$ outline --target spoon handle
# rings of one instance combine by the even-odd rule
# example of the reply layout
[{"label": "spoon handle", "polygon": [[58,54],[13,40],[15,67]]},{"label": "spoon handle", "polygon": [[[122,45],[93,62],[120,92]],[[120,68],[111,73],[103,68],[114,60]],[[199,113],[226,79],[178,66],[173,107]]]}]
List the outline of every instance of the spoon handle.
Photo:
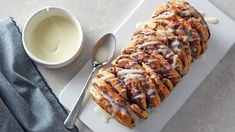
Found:
[{"label": "spoon handle", "polygon": [[96,69],[96,67],[94,67],[89,76],[81,92],[81,93],[76,101],[76,102],[73,108],[69,114],[64,122],[65,127],[69,129],[72,129],[73,128],[77,117],[81,109],[82,105],[85,95],[87,87],[87,86],[89,83],[92,77],[92,76]]}]

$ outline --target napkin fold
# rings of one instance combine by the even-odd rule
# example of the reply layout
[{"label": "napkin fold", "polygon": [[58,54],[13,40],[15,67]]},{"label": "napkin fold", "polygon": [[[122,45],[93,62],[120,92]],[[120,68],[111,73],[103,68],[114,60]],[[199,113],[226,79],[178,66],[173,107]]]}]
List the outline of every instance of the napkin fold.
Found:
[{"label": "napkin fold", "polygon": [[33,62],[29,58],[26,54],[23,48],[22,44],[21,35],[20,31],[15,22],[12,18],[7,18],[3,20],[0,20],[0,131],[2,132],[7,131],[12,132],[16,131],[18,132],[25,131],[44,132],[48,131],[53,132],[63,132],[70,131],[77,132],[77,127],[72,130],[68,130],[64,127],[63,122],[67,116],[67,114],[65,110],[49,87],[44,79]]}]

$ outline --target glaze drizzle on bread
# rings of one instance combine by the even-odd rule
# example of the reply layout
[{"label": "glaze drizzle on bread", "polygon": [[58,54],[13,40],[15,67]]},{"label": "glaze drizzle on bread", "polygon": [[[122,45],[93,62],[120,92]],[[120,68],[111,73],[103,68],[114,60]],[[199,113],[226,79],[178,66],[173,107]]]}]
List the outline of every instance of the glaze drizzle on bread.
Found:
[{"label": "glaze drizzle on bread", "polygon": [[189,71],[191,63],[202,55],[208,49],[208,39],[210,38],[210,34],[208,26],[201,14],[187,2],[178,0],[170,0],[159,7],[155,9],[151,19],[145,22],[138,24],[136,31],[133,34],[129,43],[126,48],[123,49],[121,53],[112,63],[109,69],[100,69],[98,73],[95,77],[92,82],[91,92],[93,100],[112,116],[119,122],[127,127],[132,128],[135,126],[135,117],[147,119],[150,114],[146,111],[149,109],[157,108],[160,104],[170,93],[179,82],[182,77]]}]

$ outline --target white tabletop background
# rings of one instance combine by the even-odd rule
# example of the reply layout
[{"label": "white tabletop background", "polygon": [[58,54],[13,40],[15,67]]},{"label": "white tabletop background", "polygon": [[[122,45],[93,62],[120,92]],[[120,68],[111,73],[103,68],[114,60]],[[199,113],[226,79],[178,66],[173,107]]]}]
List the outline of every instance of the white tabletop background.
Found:
[{"label": "white tabletop background", "polygon": [[[112,32],[140,1],[141,0],[0,0],[0,19],[6,17],[10,16],[14,18],[21,30],[22,30],[24,24],[30,15],[41,8],[47,6],[61,6],[66,8],[72,12],[81,21],[85,37],[85,43],[82,52],[75,62],[66,67],[58,69],[48,69],[38,66],[41,72],[57,96],[62,89],[72,78],[76,73],[85,63],[89,58],[92,47],[100,36],[108,32]],[[235,47],[234,45],[224,58],[209,75],[181,108],[162,130],[162,132],[231,132],[235,130]],[[232,0],[210,0],[214,4],[234,20],[235,20],[235,2]],[[90,132],[85,126],[80,125],[81,132]]]}]

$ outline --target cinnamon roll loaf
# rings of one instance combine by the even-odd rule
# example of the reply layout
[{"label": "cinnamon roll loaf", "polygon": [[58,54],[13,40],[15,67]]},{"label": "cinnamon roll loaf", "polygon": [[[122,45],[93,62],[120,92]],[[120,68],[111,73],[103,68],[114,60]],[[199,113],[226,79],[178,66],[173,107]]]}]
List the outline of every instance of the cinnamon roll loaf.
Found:
[{"label": "cinnamon roll loaf", "polygon": [[100,69],[98,73],[92,81],[92,87],[90,88],[90,92],[94,101],[119,122],[127,127],[132,128],[135,126],[135,121],[136,117],[146,119],[149,114],[146,109],[157,108],[160,104],[170,93],[185,74],[189,71],[190,65],[192,62],[205,52],[208,46],[208,40],[210,37],[209,29],[202,15],[193,7],[188,3],[184,1],[174,0],[170,0],[154,10],[153,16],[150,20],[143,23],[139,26],[133,34],[128,46],[123,49],[121,53],[112,63],[109,69]]}]

